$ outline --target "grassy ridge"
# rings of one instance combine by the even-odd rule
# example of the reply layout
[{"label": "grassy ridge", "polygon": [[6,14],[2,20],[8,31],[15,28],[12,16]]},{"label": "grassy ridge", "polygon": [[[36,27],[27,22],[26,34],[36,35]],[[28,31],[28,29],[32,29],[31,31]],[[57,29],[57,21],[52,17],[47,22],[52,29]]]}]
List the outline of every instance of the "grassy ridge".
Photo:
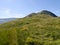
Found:
[{"label": "grassy ridge", "polygon": [[17,19],[17,20],[6,23],[0,25],[0,45],[60,45],[60,18],[58,17],[53,17],[49,15],[43,14],[37,14],[33,16],[28,17],[30,16],[28,16],[26,17],[21,19]]}]

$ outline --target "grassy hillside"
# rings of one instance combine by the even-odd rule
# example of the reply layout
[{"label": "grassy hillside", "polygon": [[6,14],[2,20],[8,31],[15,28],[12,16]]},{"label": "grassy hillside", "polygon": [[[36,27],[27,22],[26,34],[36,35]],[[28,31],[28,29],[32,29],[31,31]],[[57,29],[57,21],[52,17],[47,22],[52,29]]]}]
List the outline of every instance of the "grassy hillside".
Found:
[{"label": "grassy hillside", "polygon": [[43,14],[39,13],[35,13],[37,14],[33,13],[23,18],[19,19],[6,23],[0,25],[0,45],[60,45],[60,18],[58,17],[51,16],[50,14],[45,14],[41,13]]}]

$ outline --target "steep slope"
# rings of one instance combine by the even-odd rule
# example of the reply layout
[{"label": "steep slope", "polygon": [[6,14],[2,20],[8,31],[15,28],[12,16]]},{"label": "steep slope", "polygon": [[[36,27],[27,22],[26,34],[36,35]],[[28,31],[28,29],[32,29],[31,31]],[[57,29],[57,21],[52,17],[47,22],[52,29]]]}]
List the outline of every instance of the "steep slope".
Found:
[{"label": "steep slope", "polygon": [[45,15],[47,14],[41,14],[37,13],[36,15],[29,17],[28,16],[24,18],[18,19],[17,20],[6,23],[5,23],[1,25],[0,26],[0,45],[60,45],[60,18],[58,17],[54,17],[49,15],[51,14]]}]

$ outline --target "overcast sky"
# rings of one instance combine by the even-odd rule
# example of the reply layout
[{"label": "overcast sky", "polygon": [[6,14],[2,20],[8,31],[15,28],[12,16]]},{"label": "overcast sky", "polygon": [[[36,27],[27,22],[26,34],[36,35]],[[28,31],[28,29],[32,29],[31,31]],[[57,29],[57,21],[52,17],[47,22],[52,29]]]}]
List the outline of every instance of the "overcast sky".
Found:
[{"label": "overcast sky", "polygon": [[33,12],[40,12],[42,10],[46,10],[50,11],[54,13],[58,16],[60,16],[60,0],[0,0],[0,18],[15,18],[13,17],[18,18],[20,18],[25,16]]}]

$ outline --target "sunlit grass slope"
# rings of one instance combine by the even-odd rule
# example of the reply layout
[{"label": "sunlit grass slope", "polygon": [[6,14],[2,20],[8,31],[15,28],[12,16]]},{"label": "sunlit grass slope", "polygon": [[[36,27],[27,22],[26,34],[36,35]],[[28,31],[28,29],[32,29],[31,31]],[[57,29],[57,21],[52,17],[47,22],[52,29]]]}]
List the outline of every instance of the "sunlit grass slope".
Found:
[{"label": "sunlit grass slope", "polygon": [[43,14],[39,13],[33,13],[23,18],[19,19],[17,19],[13,21],[6,23],[0,25],[0,45],[60,45],[60,18],[58,17],[51,16],[50,14],[46,14],[42,13]]}]

